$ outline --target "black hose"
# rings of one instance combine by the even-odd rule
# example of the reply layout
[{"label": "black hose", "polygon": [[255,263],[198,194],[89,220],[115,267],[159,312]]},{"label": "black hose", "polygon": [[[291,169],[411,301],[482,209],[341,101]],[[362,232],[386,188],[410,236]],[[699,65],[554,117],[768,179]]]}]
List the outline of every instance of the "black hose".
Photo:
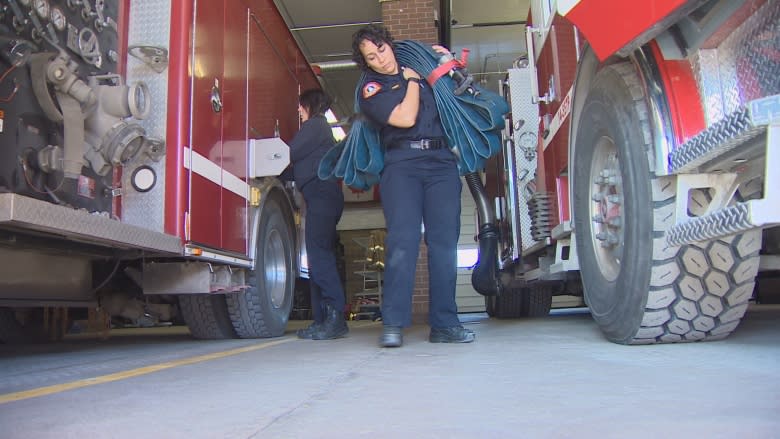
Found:
[{"label": "black hose", "polygon": [[495,215],[491,206],[480,177],[479,173],[474,172],[463,175],[468,187],[476,204],[479,217],[479,224],[495,223]]},{"label": "black hose", "polygon": [[479,174],[474,172],[465,174],[464,178],[477,206],[479,222],[479,232],[478,236],[479,246],[479,254],[478,261],[472,272],[472,285],[479,294],[487,296],[492,296],[500,294],[501,288],[498,265],[498,230],[493,209],[490,204]]}]

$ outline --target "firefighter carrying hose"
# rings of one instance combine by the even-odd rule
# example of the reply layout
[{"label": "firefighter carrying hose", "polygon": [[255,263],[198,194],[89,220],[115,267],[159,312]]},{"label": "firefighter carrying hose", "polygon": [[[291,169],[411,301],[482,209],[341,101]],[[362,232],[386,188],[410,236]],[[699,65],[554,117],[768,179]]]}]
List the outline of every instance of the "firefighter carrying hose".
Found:
[{"label": "firefighter carrying hose", "polygon": [[[353,58],[365,72],[358,99],[360,111],[379,127],[382,145],[385,150],[384,169],[381,175],[380,190],[387,229],[384,292],[382,305],[383,333],[379,341],[381,347],[399,347],[403,344],[402,329],[411,324],[412,296],[422,223],[425,230],[425,239],[428,249],[430,343],[466,343],[474,341],[475,333],[459,324],[455,299],[457,242],[459,236],[461,183],[456,157],[450,149],[440,120],[431,86],[415,70],[399,64],[395,56],[392,35],[382,26],[370,25],[359,29],[353,36]],[[433,46],[438,53],[449,53],[445,47]]]}]

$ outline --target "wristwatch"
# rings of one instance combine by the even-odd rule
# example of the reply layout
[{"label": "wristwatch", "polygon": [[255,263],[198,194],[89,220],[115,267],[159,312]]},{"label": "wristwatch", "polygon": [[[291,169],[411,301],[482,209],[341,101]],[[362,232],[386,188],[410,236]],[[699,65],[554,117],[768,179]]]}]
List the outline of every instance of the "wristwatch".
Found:
[{"label": "wristwatch", "polygon": [[412,82],[414,82],[418,84],[419,86],[420,82],[420,78],[413,77],[409,77],[408,79],[407,77],[407,81]]}]

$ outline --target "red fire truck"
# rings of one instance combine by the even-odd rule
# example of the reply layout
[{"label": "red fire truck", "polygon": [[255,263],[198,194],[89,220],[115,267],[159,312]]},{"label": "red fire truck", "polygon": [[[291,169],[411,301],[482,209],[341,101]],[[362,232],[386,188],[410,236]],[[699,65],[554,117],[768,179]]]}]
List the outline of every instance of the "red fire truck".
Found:
[{"label": "red fire truck", "polygon": [[506,94],[511,103],[511,121],[501,159],[488,172],[488,186],[495,196],[502,239],[499,255],[505,294],[486,298],[488,312],[499,317],[547,314],[552,294],[581,294],[607,339],[618,343],[637,344],[721,339],[735,330],[748,307],[758,270],[778,270],[779,239],[774,226],[780,222],[780,2],[768,0],[640,0],[532,0],[526,34],[528,58],[517,62],[506,80]]},{"label": "red fire truck", "polygon": [[300,270],[300,218],[294,190],[277,178],[290,160],[286,143],[298,129],[297,98],[300,90],[320,85],[271,0],[214,1],[170,0],[5,0],[0,9],[0,340],[9,341],[47,331],[57,337],[68,325],[66,309],[100,309],[131,318],[169,316],[176,303],[195,338],[277,337],[284,331],[292,305],[294,281]]}]

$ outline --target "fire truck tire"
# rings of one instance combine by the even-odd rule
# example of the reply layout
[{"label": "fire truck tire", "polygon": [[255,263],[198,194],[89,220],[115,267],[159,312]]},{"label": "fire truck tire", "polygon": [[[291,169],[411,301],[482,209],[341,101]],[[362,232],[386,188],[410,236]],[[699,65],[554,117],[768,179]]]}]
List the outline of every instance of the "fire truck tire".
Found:
[{"label": "fire truck tire", "polygon": [[260,338],[277,337],[284,334],[293,305],[295,277],[293,244],[294,240],[290,225],[286,219],[280,203],[275,198],[269,198],[262,214],[258,233],[255,269],[247,272],[247,281],[249,288],[243,292],[227,296],[228,309],[236,332],[240,338]]},{"label": "fire truck tire", "polygon": [[517,288],[506,291],[502,294],[497,296],[485,296],[486,311],[490,317],[505,319],[528,317],[542,317],[548,315],[551,307],[552,297],[552,292],[551,288],[542,286],[536,286],[528,288]]},{"label": "fire truck tire", "polygon": [[486,313],[487,313],[489,317],[496,317],[496,296],[486,296],[484,297],[485,305]]},{"label": "fire truck tire", "polygon": [[[0,307],[0,343],[7,344],[39,343],[61,341],[65,334],[70,321],[64,313],[54,314],[64,308],[53,308],[46,310],[42,308],[24,308],[18,309],[7,307]],[[44,315],[48,311],[50,325],[46,326]],[[66,322],[59,320],[66,317]]]},{"label": "fire truck tire", "polygon": [[236,336],[227,308],[226,300],[224,295],[214,295],[199,294],[195,295],[179,295],[179,304],[182,315],[189,329],[192,336],[197,339],[224,339],[235,338]]},{"label": "fire truck tire", "polygon": [[548,315],[550,311],[552,303],[552,288],[548,286],[534,286],[527,289],[527,293],[523,296],[521,315],[523,317],[543,317]]},{"label": "fire truck tire", "polygon": [[672,247],[666,243],[665,232],[673,225],[676,193],[674,177],[654,176],[655,166],[648,112],[639,78],[629,63],[607,66],[595,78],[580,114],[573,161],[573,213],[580,267],[586,302],[595,320],[609,341],[624,344],[644,344],[722,339],[737,327],[751,297],[758,268],[758,252],[761,246],[761,231],[752,231],[697,244]]},{"label": "fire truck tire", "polygon": [[496,318],[505,319],[518,318],[522,316],[523,304],[523,296],[525,292],[526,288],[516,288],[507,290],[496,296],[491,296],[494,300],[494,314]]},{"label": "fire truck tire", "polygon": [[22,325],[17,320],[14,309],[4,307],[0,309],[0,343],[9,344],[18,344],[26,341],[25,331]]}]

